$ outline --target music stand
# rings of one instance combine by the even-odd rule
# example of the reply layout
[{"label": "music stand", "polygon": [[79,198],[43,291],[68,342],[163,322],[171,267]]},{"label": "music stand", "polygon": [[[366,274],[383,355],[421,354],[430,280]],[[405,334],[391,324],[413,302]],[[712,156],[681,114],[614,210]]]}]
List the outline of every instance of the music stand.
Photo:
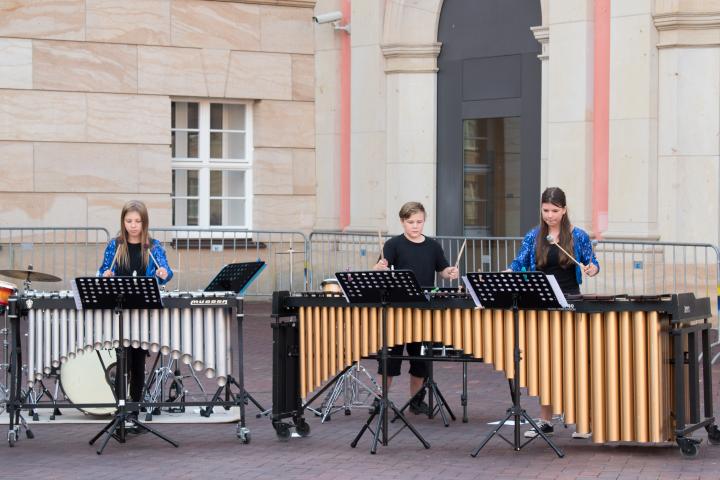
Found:
[{"label": "music stand", "polygon": [[[390,400],[388,396],[387,373],[387,359],[388,355],[387,334],[387,308],[390,304],[407,303],[416,305],[420,302],[426,303],[429,301],[420,287],[413,272],[409,270],[391,270],[387,271],[371,271],[339,272],[335,274],[349,304],[381,304],[381,321],[382,343],[380,358],[382,366],[382,395],[379,399],[378,408],[374,408],[368,419],[352,442],[351,447],[355,448],[358,442],[365,432],[370,429],[374,435],[370,453],[375,454],[377,450],[377,446],[382,430],[382,445],[387,446],[389,442],[402,428],[392,437],[388,438],[389,411],[391,410],[427,449],[431,446],[408,421],[403,414]],[[375,418],[378,417],[374,430],[370,426]]]},{"label": "music stand", "polygon": [[[499,424],[483,441],[472,454],[474,458],[494,435],[498,435],[517,451],[540,436],[555,452],[561,459],[565,455],[543,432],[520,405],[520,364],[521,354],[519,342],[519,309],[528,310],[543,310],[568,308],[567,303],[554,277],[548,276],[541,272],[489,272],[487,273],[468,273],[463,280],[476,305],[481,308],[513,309],[513,328],[514,346],[513,357],[514,373],[512,393],[512,406],[506,410],[507,415]],[[521,418],[526,420],[536,431],[538,435],[521,443],[520,430]],[[498,432],[512,416],[514,423],[514,438],[512,443]]]},{"label": "music stand", "polygon": [[[237,263],[225,265],[212,280],[204,290],[205,292],[228,291],[234,291],[237,296],[241,296],[266,267],[265,261]],[[267,410],[249,393],[244,389],[244,369],[242,356],[240,360],[241,365],[238,374],[239,378],[236,380],[233,376],[229,375],[224,386],[219,387],[212,398],[211,402],[218,401],[224,391],[225,401],[229,401],[232,394],[230,388],[233,384],[239,389],[242,400],[240,404],[242,424],[242,429],[246,430],[244,423],[245,413],[244,406],[248,401],[253,403],[260,411],[256,418],[269,414],[272,410]],[[209,417],[213,412],[213,406],[199,409],[202,417]],[[242,325],[238,324],[239,348],[242,352],[243,339],[242,334]]]},{"label": "music stand", "polygon": [[89,441],[90,446],[105,433],[105,437],[97,452],[98,456],[102,453],[110,438],[114,438],[120,443],[125,443],[126,433],[125,423],[130,421],[135,427],[151,433],[178,448],[177,443],[155,430],[142,423],[129,412],[126,400],[127,372],[127,354],[126,349],[123,345],[124,334],[123,309],[163,309],[157,281],[154,277],[142,277],[118,276],[116,277],[78,277],[72,281],[75,301],[77,309],[93,310],[98,309],[112,309],[118,322],[119,342],[116,376],[121,380],[115,384],[115,392],[118,408],[112,421],[104,426],[102,430]]},{"label": "music stand", "polygon": [[249,286],[260,274],[266,266],[265,262],[259,260],[255,262],[236,263],[225,265],[212,280],[204,290],[205,292],[226,291],[234,291],[238,295],[242,295]]}]

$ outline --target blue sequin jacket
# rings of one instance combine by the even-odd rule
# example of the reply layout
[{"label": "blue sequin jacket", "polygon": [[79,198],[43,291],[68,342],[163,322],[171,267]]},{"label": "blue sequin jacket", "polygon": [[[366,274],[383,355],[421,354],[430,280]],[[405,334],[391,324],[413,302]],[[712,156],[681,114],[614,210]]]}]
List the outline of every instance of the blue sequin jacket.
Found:
[{"label": "blue sequin jacket", "polygon": [[[514,271],[522,271],[523,266],[528,271],[536,271],[535,243],[539,232],[539,227],[536,227],[526,234],[521,245],[519,252],[508,268]],[[596,257],[593,251],[589,235],[583,230],[574,226],[572,232],[574,248],[574,257],[580,262],[585,265],[592,263],[597,267],[599,272],[600,267]],[[577,283],[582,285],[582,280],[583,274],[579,266],[575,265]]]},{"label": "blue sequin jacket", "polygon": [[[169,274],[165,280],[158,278],[159,285],[165,284],[171,280],[173,276],[173,272],[168,263],[165,251],[158,240],[153,239],[150,251],[160,267],[164,267]],[[97,276],[102,276],[104,272],[110,268],[116,251],[117,246],[116,239],[112,239],[107,245],[104,254],[103,262],[97,273]],[[156,268],[155,262],[150,259],[146,269],[145,276],[151,277],[155,276]],[[116,270],[117,262],[113,269],[113,274]]]}]

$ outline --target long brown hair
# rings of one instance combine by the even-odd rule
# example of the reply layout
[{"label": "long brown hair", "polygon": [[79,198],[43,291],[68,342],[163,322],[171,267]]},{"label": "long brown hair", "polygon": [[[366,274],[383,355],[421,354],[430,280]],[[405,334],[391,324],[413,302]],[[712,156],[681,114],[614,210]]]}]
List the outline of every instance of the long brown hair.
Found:
[{"label": "long brown hair", "polygon": [[[536,240],[535,250],[536,256],[536,266],[539,269],[546,265],[549,250],[551,245],[546,238],[549,233],[549,228],[542,216],[542,204],[549,203],[560,208],[566,208],[566,197],[564,192],[558,187],[549,187],[541,194],[541,202],[539,230]],[[555,241],[567,252],[574,252],[572,228],[567,209],[561,221],[560,225],[559,238]],[[559,254],[559,263],[561,267],[566,268],[574,263],[567,255]]]},{"label": "long brown hair", "polygon": [[136,212],[140,215],[142,223],[141,240],[141,246],[143,266],[147,266],[149,259],[149,250],[152,240],[148,232],[149,226],[149,218],[147,208],[143,202],[136,200],[130,200],[124,206],[121,212],[120,219],[120,230],[116,240],[117,247],[115,256],[117,263],[125,268],[130,268],[130,261],[128,249],[128,234],[124,226],[124,220],[127,214],[131,212]]}]

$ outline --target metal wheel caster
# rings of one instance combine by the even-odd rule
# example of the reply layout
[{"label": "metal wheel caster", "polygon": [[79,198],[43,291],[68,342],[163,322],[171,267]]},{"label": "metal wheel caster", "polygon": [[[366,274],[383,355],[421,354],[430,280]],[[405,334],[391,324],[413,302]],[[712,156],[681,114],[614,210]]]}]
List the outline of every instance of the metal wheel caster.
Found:
[{"label": "metal wheel caster", "polygon": [[8,441],[9,447],[14,447],[15,444],[17,439],[16,438],[16,432],[14,431],[9,431],[8,434]]},{"label": "metal wheel caster", "polygon": [[351,414],[351,410],[348,408],[347,407],[344,411],[345,416],[350,416]]},{"label": "metal wheel caster", "polygon": [[153,418],[153,414],[151,412],[147,412],[145,416],[145,421],[147,422],[151,422]]},{"label": "metal wheel caster", "polygon": [[209,418],[211,416],[212,412],[212,407],[207,407],[205,408],[201,408],[200,411],[200,415],[203,417]]},{"label": "metal wheel caster", "polygon": [[238,439],[240,439],[243,444],[249,444],[251,440],[250,430],[248,428],[244,427],[238,427],[237,432],[236,434]]},{"label": "metal wheel caster", "polygon": [[715,425],[711,425],[706,427],[708,438],[708,442],[713,445],[717,445],[720,444],[720,429]]},{"label": "metal wheel caster", "polygon": [[26,435],[27,439],[33,439],[34,437],[34,433],[29,429],[26,430]]},{"label": "metal wheel caster", "polygon": [[37,412],[33,412],[32,416],[32,420],[35,421],[39,421],[39,416]]},{"label": "metal wheel caster", "polygon": [[282,423],[277,423],[275,426],[277,437],[282,441],[288,441],[291,435],[290,428],[288,424]]},{"label": "metal wheel caster", "polygon": [[700,440],[692,438],[683,438],[677,440],[680,447],[680,451],[682,456],[686,458],[694,458],[698,456],[699,450]]},{"label": "metal wheel caster", "polygon": [[310,426],[304,419],[300,419],[296,422],[295,427],[295,429],[296,433],[302,437],[305,437],[309,435],[310,431]]}]

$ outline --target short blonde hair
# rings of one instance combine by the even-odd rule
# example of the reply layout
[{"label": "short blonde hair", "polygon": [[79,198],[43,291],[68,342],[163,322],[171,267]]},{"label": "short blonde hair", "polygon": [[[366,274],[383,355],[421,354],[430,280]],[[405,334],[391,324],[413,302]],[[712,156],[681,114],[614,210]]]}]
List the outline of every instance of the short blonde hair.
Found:
[{"label": "short blonde hair", "polygon": [[401,208],[399,212],[399,217],[401,221],[403,221],[409,218],[414,214],[422,212],[424,216],[426,216],[426,212],[423,205],[419,202],[406,202]]}]

